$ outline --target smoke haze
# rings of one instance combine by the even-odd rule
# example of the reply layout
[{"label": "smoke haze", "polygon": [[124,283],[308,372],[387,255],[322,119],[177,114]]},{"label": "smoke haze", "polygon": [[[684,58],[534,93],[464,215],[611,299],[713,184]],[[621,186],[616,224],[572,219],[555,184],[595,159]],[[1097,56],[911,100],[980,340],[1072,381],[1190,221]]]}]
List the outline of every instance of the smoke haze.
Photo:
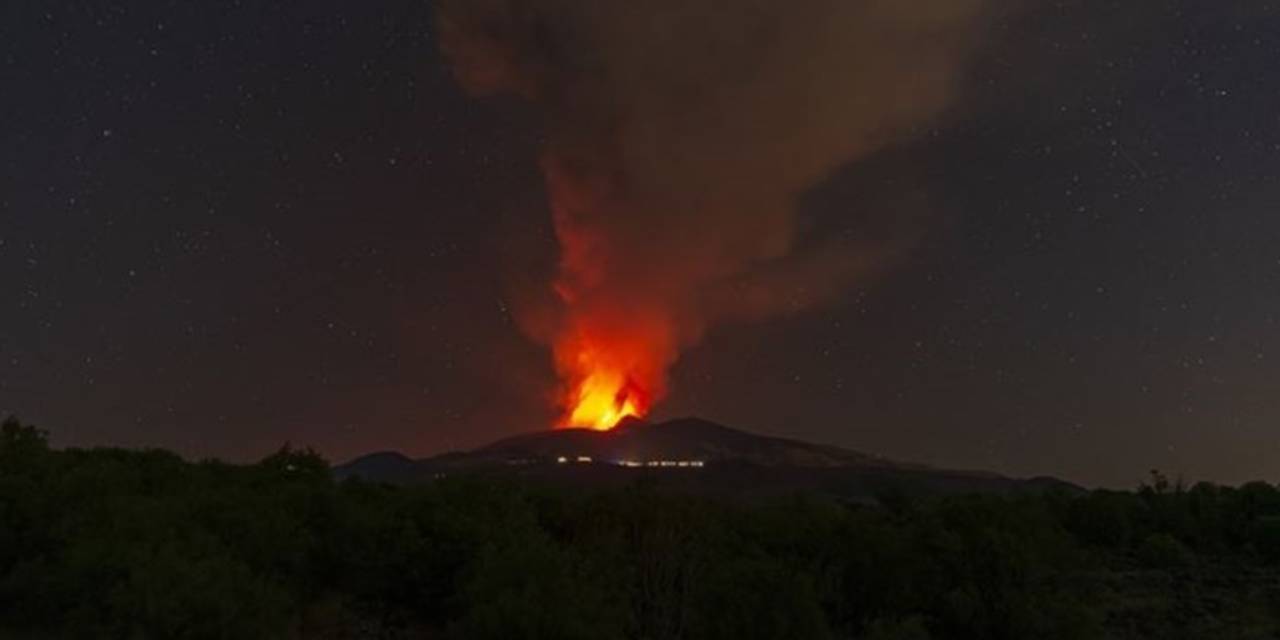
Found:
[{"label": "smoke haze", "polygon": [[797,198],[836,169],[893,144],[945,109],[963,72],[964,62],[988,16],[983,0],[645,0],[447,0],[439,4],[441,45],[463,87],[477,95],[516,93],[540,113],[547,134],[542,163],[561,251],[555,308],[528,315],[529,332],[553,347],[559,372],[571,389],[594,367],[616,368],[652,402],[664,394],[666,369],[715,322],[736,317],[761,318],[817,303],[846,289],[854,279],[905,247],[801,237],[796,221]]}]

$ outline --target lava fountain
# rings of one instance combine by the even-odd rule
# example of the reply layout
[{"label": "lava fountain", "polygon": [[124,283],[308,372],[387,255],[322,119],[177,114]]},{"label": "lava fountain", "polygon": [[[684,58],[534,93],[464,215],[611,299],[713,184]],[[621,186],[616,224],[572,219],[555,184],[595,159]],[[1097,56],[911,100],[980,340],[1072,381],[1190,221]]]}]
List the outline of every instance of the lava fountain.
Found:
[{"label": "lava fountain", "polygon": [[599,430],[613,429],[622,419],[629,417],[643,417],[649,409],[648,397],[636,383],[622,372],[605,369],[593,369],[583,378],[572,383],[564,402],[569,409],[561,424],[566,427],[584,427]]},{"label": "lava fountain", "polygon": [[670,325],[654,315],[639,312],[621,313],[604,298],[600,298],[600,305],[566,301],[567,324],[554,339],[552,345],[557,373],[561,381],[557,401],[562,413],[556,426],[609,430],[627,417],[642,418],[665,393],[667,369],[675,358],[676,349],[672,343]]},{"label": "lava fountain", "polygon": [[552,287],[559,301],[559,322],[550,339],[560,385],[556,401],[561,411],[557,427],[609,430],[627,417],[642,418],[666,393],[666,372],[678,357],[678,325],[672,303],[655,292],[668,287],[642,286],[638,278],[621,276],[631,261],[619,247],[618,234],[607,225],[610,209],[606,192],[548,155],[543,162],[560,254],[558,272]]}]

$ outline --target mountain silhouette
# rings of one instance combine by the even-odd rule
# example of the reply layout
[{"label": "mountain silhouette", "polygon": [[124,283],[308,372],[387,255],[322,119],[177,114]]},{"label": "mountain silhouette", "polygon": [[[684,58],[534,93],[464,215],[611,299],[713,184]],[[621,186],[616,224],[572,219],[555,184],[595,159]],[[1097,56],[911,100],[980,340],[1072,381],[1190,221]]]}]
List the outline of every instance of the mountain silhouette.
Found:
[{"label": "mountain silhouette", "polygon": [[637,477],[673,489],[709,494],[750,497],[813,491],[854,500],[874,499],[887,492],[935,493],[1040,491],[1053,488],[1078,493],[1080,487],[1052,478],[1015,479],[989,472],[940,469],[914,463],[902,462],[839,447],[754,434],[697,418],[681,418],[656,424],[630,419],[612,430],[568,429],[545,430],[516,435],[467,452],[454,452],[416,461],[394,451],[370,454],[334,468],[336,477],[359,477],[368,481],[399,483],[425,482],[458,474],[503,474],[538,483],[608,487],[633,483]]}]

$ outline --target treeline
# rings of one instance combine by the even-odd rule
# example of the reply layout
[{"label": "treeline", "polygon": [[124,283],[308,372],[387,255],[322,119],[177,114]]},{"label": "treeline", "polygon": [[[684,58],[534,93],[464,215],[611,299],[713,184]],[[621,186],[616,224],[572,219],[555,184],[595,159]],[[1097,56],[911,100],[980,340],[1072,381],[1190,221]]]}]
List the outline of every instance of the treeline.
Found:
[{"label": "treeline", "polygon": [[50,450],[42,432],[9,419],[0,431],[0,638],[266,638],[669,639],[831,638],[898,639],[1277,638],[1280,622],[1280,490],[1261,482],[1237,488],[1170,483],[1157,474],[1138,491],[917,499],[888,493],[876,509],[801,497],[766,505],[734,505],[660,492],[644,485],[587,496],[532,489],[496,480],[454,479],[413,488],[332,480],[326,461],[309,452],[285,449],[255,465],[239,466],[210,461],[191,463],[165,451]]}]

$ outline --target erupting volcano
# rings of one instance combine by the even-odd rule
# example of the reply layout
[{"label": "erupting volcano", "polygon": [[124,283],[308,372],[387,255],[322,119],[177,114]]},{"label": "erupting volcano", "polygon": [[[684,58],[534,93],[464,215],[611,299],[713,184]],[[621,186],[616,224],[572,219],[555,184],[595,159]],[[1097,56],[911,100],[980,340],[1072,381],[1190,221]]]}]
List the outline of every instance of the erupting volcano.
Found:
[{"label": "erupting volcano", "polygon": [[849,0],[727,3],[718,0],[442,0],[438,5],[441,46],[461,84],[475,95],[514,93],[534,107],[543,127],[541,161],[561,256],[550,286],[516,312],[528,334],[551,347],[559,384],[554,396],[560,426],[608,430],[628,416],[643,417],[666,393],[667,369],[714,324],[731,319],[757,319],[794,311],[838,296],[873,264],[910,247],[909,233],[895,233],[895,222],[915,213],[893,208],[875,214],[877,232],[848,228],[840,234],[817,232],[798,215],[798,198],[841,168],[872,156],[943,110],[986,11],[987,0],[918,0],[907,3]]},{"label": "erupting volcano", "polygon": [[557,407],[562,411],[557,427],[583,427],[608,431],[626,417],[642,418],[665,392],[665,372],[676,357],[674,324],[666,311],[671,305],[638,286],[617,286],[631,279],[618,277],[621,266],[607,230],[601,226],[601,198],[594,196],[564,171],[557,169],[554,157],[544,162],[561,253],[558,276],[552,287],[560,302],[559,320],[550,338],[561,385]]},{"label": "erupting volcano", "polygon": [[568,310],[577,310],[578,314],[571,317],[569,328],[555,337],[553,345],[557,371],[563,382],[558,403],[562,413],[558,423],[559,427],[583,427],[601,430],[611,429],[626,417],[643,418],[665,391],[665,371],[672,353],[666,327],[657,321],[646,323],[639,316],[626,318],[594,313],[586,308],[579,309],[567,300]]}]

